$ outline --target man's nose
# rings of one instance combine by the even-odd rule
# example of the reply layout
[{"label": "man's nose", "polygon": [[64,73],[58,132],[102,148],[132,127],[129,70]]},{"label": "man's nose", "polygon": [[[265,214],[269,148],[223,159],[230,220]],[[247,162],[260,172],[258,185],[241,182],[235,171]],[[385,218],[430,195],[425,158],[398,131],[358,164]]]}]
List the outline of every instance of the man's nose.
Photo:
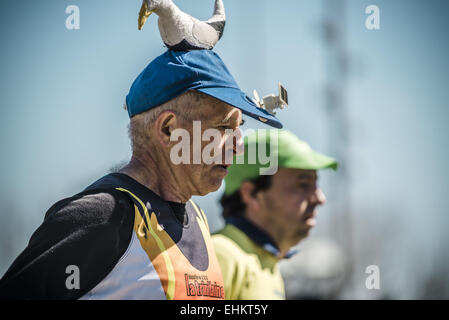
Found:
[{"label": "man's nose", "polygon": [[227,134],[223,142],[224,144],[224,148],[225,152],[224,157],[224,163],[229,165],[233,163],[233,160],[236,155],[239,155],[244,153],[244,142],[241,130],[237,127],[233,132],[232,134]]},{"label": "man's nose", "polygon": [[240,155],[244,153],[244,141],[241,129],[239,128],[236,129],[237,131],[234,146],[234,152],[236,156]]},{"label": "man's nose", "polygon": [[312,202],[317,203],[315,204],[321,205],[325,203],[326,202],[326,198],[324,194],[320,188],[316,188],[316,189],[313,195],[312,196]]}]

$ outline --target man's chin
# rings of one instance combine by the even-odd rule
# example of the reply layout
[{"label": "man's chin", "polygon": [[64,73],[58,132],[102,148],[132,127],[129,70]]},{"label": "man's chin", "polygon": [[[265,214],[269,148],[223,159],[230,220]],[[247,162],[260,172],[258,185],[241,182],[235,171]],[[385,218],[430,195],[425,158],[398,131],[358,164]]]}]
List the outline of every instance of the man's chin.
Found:
[{"label": "man's chin", "polygon": [[311,227],[307,227],[309,228],[303,229],[301,230],[296,233],[296,237],[298,240],[298,242],[302,240],[303,240],[308,237],[312,228]]},{"label": "man's chin", "polygon": [[218,178],[211,180],[208,186],[203,189],[199,190],[199,192],[198,196],[204,196],[212,192],[213,192],[217,191],[220,187],[223,181],[223,179],[216,179]]}]

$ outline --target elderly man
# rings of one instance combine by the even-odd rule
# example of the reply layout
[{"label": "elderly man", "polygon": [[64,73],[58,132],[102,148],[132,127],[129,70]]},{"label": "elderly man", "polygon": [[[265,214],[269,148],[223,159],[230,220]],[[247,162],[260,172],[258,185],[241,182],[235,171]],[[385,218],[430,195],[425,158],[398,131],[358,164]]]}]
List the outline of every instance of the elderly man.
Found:
[{"label": "elderly man", "polygon": [[[219,152],[236,154],[243,141],[236,135],[224,134],[227,128],[238,133],[243,113],[276,127],[282,126],[277,119],[255,105],[239,88],[217,53],[207,50],[187,52],[168,51],[152,61],[134,82],[127,97],[127,108],[130,118],[130,133],[132,144],[132,157],[129,163],[118,172],[107,175],[92,184],[79,194],[59,201],[48,210],[43,223],[32,236],[28,245],[15,261],[0,281],[0,297],[19,299],[225,299],[222,277],[211,241],[205,214],[190,198],[194,195],[203,195],[219,189],[229,164],[217,162],[210,163],[189,161],[174,164],[171,149],[178,143],[173,137],[180,131],[195,136],[194,120],[201,121],[201,133],[208,129],[223,133],[215,145]],[[207,146],[194,138],[188,142],[190,159]]]},{"label": "elderly man", "polygon": [[[278,263],[280,259],[289,257],[293,253],[290,248],[309,235],[310,229],[315,226],[316,208],[325,202],[325,196],[317,185],[317,170],[327,168],[337,169],[337,162],[333,159],[316,152],[290,132],[285,130],[272,130],[270,131],[260,131],[245,138],[245,154],[244,161],[232,165],[225,180],[226,187],[221,202],[226,223],[225,227],[214,235],[213,240],[218,260],[221,267],[227,299],[249,300],[258,299],[270,300],[285,299],[284,286],[280,273]],[[264,150],[272,150],[270,157],[277,156],[278,171],[273,175],[260,175],[261,163],[257,161],[251,162],[251,155],[246,156],[249,150],[257,150],[264,145]]]}]

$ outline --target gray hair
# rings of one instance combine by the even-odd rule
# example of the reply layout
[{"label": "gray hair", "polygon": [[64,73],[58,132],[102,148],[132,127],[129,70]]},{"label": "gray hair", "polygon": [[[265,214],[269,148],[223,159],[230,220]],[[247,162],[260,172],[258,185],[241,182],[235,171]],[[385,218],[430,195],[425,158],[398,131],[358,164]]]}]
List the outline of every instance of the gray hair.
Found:
[{"label": "gray hair", "polygon": [[154,123],[161,114],[166,111],[171,111],[181,118],[188,121],[192,121],[199,116],[201,109],[197,107],[203,104],[202,100],[210,97],[198,91],[192,90],[157,107],[136,115],[132,117],[128,126],[128,134],[131,141],[131,145],[133,154],[137,154],[145,150],[151,140],[151,136],[149,135],[150,129],[154,124]]}]

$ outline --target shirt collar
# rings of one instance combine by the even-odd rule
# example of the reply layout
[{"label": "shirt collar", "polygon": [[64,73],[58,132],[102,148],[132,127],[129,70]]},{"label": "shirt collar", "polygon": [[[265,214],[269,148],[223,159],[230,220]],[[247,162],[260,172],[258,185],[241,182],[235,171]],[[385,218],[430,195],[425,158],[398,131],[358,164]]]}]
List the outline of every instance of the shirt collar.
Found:
[{"label": "shirt collar", "polygon": [[[229,217],[225,219],[226,223],[233,225],[242,231],[252,240],[258,244],[264,249],[277,257],[281,256],[280,255],[280,250],[274,242],[269,235],[252,223],[247,219],[243,217]],[[291,248],[286,254],[284,258],[289,258],[298,251]]]}]

